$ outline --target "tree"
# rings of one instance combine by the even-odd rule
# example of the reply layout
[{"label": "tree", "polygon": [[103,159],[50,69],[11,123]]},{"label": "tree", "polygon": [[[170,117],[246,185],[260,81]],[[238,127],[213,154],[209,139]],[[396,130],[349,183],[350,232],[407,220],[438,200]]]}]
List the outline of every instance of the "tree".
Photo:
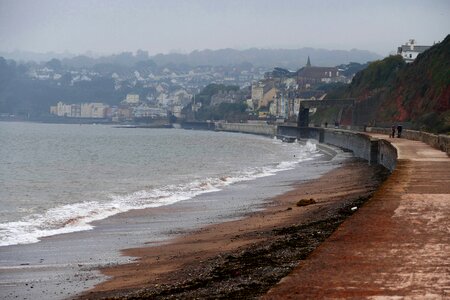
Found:
[{"label": "tree", "polygon": [[62,64],[60,60],[57,59],[53,59],[49,61],[45,64],[46,67],[55,71],[61,71],[62,69]]}]

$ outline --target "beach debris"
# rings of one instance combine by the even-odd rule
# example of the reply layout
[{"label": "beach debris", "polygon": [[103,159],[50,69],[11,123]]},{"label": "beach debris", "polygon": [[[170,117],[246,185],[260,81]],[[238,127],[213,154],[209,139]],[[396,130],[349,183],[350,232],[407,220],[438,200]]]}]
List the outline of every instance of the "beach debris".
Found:
[{"label": "beach debris", "polygon": [[356,211],[357,209],[357,207],[355,206],[351,208],[352,211]]},{"label": "beach debris", "polygon": [[295,204],[299,207],[305,206],[309,205],[314,204],[317,202],[312,198],[308,199],[302,199],[300,200]]}]

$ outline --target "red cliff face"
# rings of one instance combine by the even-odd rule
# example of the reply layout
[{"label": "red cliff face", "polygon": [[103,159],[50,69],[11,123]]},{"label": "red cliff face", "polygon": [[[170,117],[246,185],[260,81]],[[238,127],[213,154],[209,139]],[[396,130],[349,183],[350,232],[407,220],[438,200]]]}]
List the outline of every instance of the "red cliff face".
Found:
[{"label": "red cliff face", "polygon": [[406,120],[410,119],[410,115],[403,106],[403,97],[401,96],[397,96],[395,101],[396,105],[397,114],[394,117],[394,121],[398,121],[401,122],[408,121]]},{"label": "red cliff face", "polygon": [[[357,74],[343,97],[354,97],[358,98],[355,110],[358,125],[369,124],[388,124],[394,122],[404,122],[415,128],[438,132],[450,132],[450,35],[443,42],[432,47],[427,51],[423,53],[411,64],[405,64],[400,56],[394,56],[388,57],[381,61],[377,61],[371,64],[364,70]],[[348,112],[343,114],[343,123],[351,123],[351,116]]]},{"label": "red cliff face", "polygon": [[446,88],[441,95],[437,104],[436,108],[438,111],[443,113],[450,110],[450,85],[446,87]]}]

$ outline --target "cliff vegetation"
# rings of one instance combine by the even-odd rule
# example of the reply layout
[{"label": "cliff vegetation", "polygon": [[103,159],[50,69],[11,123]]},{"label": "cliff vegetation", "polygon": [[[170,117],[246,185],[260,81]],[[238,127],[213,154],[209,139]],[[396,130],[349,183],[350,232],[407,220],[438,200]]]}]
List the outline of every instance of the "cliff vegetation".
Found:
[{"label": "cliff vegetation", "polygon": [[[413,63],[406,64],[400,56],[390,56],[382,60],[373,62],[365,69],[356,74],[350,85],[332,90],[328,94],[328,99],[349,98],[354,98],[356,102],[353,113],[349,107],[341,112],[341,124],[351,124],[353,115],[353,122],[357,125],[389,126],[394,123],[401,123],[413,129],[417,129],[439,133],[450,133],[450,34],[445,40],[419,55]],[[324,119],[329,117],[331,109],[319,110],[313,120],[317,122],[333,121]]]}]

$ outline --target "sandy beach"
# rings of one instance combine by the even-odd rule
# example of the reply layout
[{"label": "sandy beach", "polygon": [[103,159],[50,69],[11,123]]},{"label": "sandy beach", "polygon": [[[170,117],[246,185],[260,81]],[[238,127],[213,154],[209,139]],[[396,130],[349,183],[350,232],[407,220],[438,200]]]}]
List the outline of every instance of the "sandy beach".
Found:
[{"label": "sandy beach", "polygon": [[[161,299],[184,298],[250,298],[260,296],[287,274],[303,259],[333,232],[344,219],[355,212],[373,193],[387,175],[386,170],[378,166],[368,166],[367,162],[356,159],[350,159],[343,162],[341,166],[316,179],[296,183],[290,191],[268,200],[266,209],[248,214],[245,218],[208,226],[186,233],[165,244],[123,250],[122,254],[126,256],[139,257],[135,262],[101,269],[102,273],[111,278],[79,296],[83,299],[124,298],[142,298]],[[297,201],[313,199],[313,204],[298,207]],[[143,214],[142,210],[128,213]]]},{"label": "sandy beach", "polygon": [[[0,247],[0,299],[63,299],[72,298],[107,280],[107,273],[102,274],[99,270],[136,261],[140,255],[132,251],[120,251],[126,249],[150,246],[158,246],[170,243],[176,238],[216,224],[238,220],[275,204],[272,198],[291,190],[296,183],[305,182],[318,178],[331,170],[340,167],[352,154],[328,149],[312,156],[308,155],[305,160],[280,172],[266,171],[259,178],[240,181],[221,187],[214,191],[199,194],[194,197],[187,197],[169,205],[165,205],[143,209],[132,209],[91,223],[91,229],[68,233],[45,236],[34,243],[11,245]],[[261,142],[267,142],[264,149],[268,147],[277,153],[279,147],[295,150],[295,155],[300,148],[295,145],[277,145],[268,139]],[[211,246],[199,244],[195,247],[209,253],[207,257],[214,257],[213,236],[210,236]],[[165,259],[172,264],[171,258],[178,255],[174,249],[172,254]],[[237,242],[230,245],[229,252],[236,248]],[[242,240],[239,245],[247,244],[252,241]],[[171,269],[181,268],[179,264]],[[144,278],[142,285],[146,285],[146,279]],[[169,248],[176,249],[172,243]],[[216,238],[223,238],[219,233]]]}]

